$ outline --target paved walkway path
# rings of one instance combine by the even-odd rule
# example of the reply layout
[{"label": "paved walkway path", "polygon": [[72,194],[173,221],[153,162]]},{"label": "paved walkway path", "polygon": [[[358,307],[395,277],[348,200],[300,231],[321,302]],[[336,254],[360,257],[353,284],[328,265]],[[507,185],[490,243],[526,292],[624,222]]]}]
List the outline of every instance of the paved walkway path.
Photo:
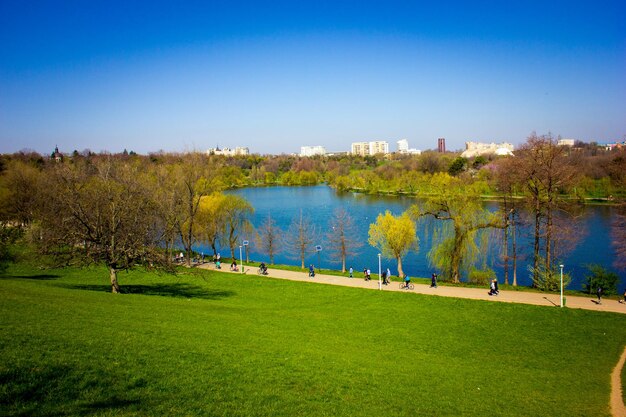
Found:
[{"label": "paved walkway path", "polygon": [[[400,291],[410,293],[416,293],[440,296],[482,300],[497,302],[505,302],[557,307],[560,306],[560,294],[501,290],[499,296],[488,296],[488,289],[445,286],[434,288],[421,284],[415,284],[414,290],[399,289],[399,282],[393,282],[388,285],[382,285],[382,291]],[[337,285],[378,290],[379,286],[378,280],[366,281],[362,278],[351,278],[331,275],[317,274],[314,278],[310,278],[307,272],[276,270],[270,268],[268,278],[274,278],[310,282],[332,285]],[[571,296],[567,295],[566,300],[566,307],[600,311],[614,312],[626,314],[626,305],[614,300],[604,299],[601,305],[597,303],[595,298],[591,297]],[[245,274],[257,274],[258,267],[245,268]],[[205,263],[197,267],[207,269],[215,269],[214,263]],[[236,274],[240,274],[242,272],[231,272],[226,266],[219,271]]]}]

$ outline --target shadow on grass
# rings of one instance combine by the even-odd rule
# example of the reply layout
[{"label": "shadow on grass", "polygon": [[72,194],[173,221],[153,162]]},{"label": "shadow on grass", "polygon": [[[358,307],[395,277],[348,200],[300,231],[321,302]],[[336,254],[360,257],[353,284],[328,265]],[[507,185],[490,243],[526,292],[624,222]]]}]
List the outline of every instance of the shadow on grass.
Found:
[{"label": "shadow on grass", "polygon": [[127,375],[115,375],[102,370],[74,369],[68,366],[49,366],[34,365],[30,367],[23,367],[0,370],[0,403],[6,415],[17,416],[49,416],[88,415],[96,412],[113,413],[138,411],[141,407],[140,394],[136,391],[146,385],[133,383]]},{"label": "shadow on grass", "polygon": [[17,279],[40,280],[52,280],[60,278],[60,275],[52,274],[48,274],[26,275],[6,275],[2,274],[4,275],[0,275],[0,279]]},{"label": "shadow on grass", "polygon": [[[195,298],[213,300],[229,297],[236,294],[232,291],[210,290],[199,286],[185,283],[172,283],[170,284],[158,284],[148,285],[134,284],[121,286],[121,292],[124,294],[135,294],[187,298]],[[111,285],[73,284],[59,284],[58,286],[65,288],[104,292],[111,292]]]}]

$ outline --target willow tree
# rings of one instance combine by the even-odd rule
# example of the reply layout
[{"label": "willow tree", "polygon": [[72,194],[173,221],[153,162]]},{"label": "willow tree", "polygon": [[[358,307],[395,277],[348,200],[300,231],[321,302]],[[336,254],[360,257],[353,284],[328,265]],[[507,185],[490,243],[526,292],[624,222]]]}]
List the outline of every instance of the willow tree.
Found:
[{"label": "willow tree", "polygon": [[221,215],[224,220],[225,233],[225,238],[230,250],[231,258],[235,259],[235,249],[239,244],[241,235],[250,233],[252,230],[252,224],[250,220],[251,215],[254,213],[254,209],[246,199],[242,197],[234,195],[225,195],[221,207]]},{"label": "willow tree", "polygon": [[106,156],[95,160],[76,163],[63,163],[50,168],[46,175],[40,195],[42,199],[40,210],[41,230],[38,241],[46,252],[63,258],[85,262],[103,263],[108,267],[112,293],[120,292],[117,276],[118,271],[132,268],[139,265],[154,266],[165,263],[165,257],[160,247],[158,224],[156,220],[156,207],[145,181],[145,172],[137,164],[127,163]]},{"label": "willow tree", "polygon": [[368,235],[368,243],[379,250],[383,257],[397,260],[398,275],[401,277],[405,275],[402,268],[402,257],[406,255],[411,249],[417,249],[418,241],[414,222],[406,212],[399,216],[392,215],[388,210],[384,213],[377,216],[375,223],[370,224]]},{"label": "willow tree", "polygon": [[456,282],[460,281],[461,270],[474,264],[478,250],[476,241],[478,233],[482,230],[493,227],[502,227],[500,218],[497,213],[491,213],[486,209],[482,205],[478,188],[470,184],[465,184],[459,179],[444,173],[433,175],[430,184],[430,189],[419,195],[419,201],[409,209],[415,218],[429,216],[441,222],[437,235],[439,244],[433,246],[428,256],[432,264],[443,272],[444,278]]},{"label": "willow tree", "polygon": [[213,255],[217,255],[217,247],[218,243],[223,237],[225,229],[225,218],[224,205],[227,197],[221,193],[214,193],[210,195],[200,197],[198,213],[194,223],[193,234],[196,240],[206,244],[212,248]]}]

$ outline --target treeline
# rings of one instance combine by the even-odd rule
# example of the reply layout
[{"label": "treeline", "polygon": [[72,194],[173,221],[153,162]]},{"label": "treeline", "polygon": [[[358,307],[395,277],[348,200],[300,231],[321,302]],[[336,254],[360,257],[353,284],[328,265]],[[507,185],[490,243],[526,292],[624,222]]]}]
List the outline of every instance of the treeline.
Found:
[{"label": "treeline", "polygon": [[[618,199],[626,197],[626,150],[606,152],[588,146],[560,147],[552,137],[532,135],[510,158],[479,157],[467,160],[456,154],[428,152],[415,156],[395,155],[366,158],[346,155],[330,157],[263,156],[227,157],[195,153],[138,155],[133,153],[97,154],[89,152],[47,156],[24,152],[3,156],[0,160],[0,257],[6,259],[6,246],[22,231],[45,253],[66,264],[89,261],[105,263],[109,267],[112,291],[119,291],[117,271],[139,265],[170,268],[173,248],[183,246],[188,263],[198,242],[210,247],[229,247],[232,258],[242,238],[259,236],[258,243],[271,260],[281,244],[303,263],[313,241],[313,227],[306,218],[294,216],[294,221],[288,231],[279,231],[270,218],[254,232],[249,220],[254,209],[244,199],[221,192],[234,187],[283,185],[313,185],[324,181],[339,190],[355,190],[371,193],[403,193],[419,197],[397,226],[394,219],[386,215],[373,227],[369,242],[398,262],[398,271],[402,271],[401,260],[409,251],[419,250],[418,241],[407,236],[407,221],[418,223],[424,218],[434,218],[436,227],[428,233],[437,241],[428,255],[432,265],[442,272],[442,278],[458,282],[462,276],[477,280],[494,273],[477,264],[482,244],[496,240],[501,247],[505,282],[516,284],[518,244],[516,232],[522,223],[532,226],[532,266],[530,272],[536,287],[554,289],[558,261],[575,245],[577,237],[576,221],[582,201],[587,198]],[[343,231],[329,237],[345,269],[346,257],[352,256],[358,247],[348,213],[335,213],[332,230]],[[624,216],[618,215],[614,223],[613,240],[617,255],[616,266],[626,266],[626,237]],[[497,196],[502,203],[500,212],[490,214],[479,202],[486,195]]]},{"label": "treeline", "polygon": [[[270,155],[226,156],[195,154],[220,178],[220,186],[227,188],[284,185],[289,186],[314,185],[326,182],[332,187],[342,191],[354,191],[376,194],[381,193],[417,195],[427,189],[430,175],[438,173],[447,173],[469,183],[480,182],[483,194],[496,196],[500,193],[494,179],[499,167],[509,157],[497,157],[492,155],[463,158],[459,153],[426,151],[419,155],[393,154],[361,157],[352,155],[302,157],[290,155]],[[625,181],[626,175],[626,149],[605,150],[596,145],[577,142],[574,147],[562,147],[566,164],[576,170],[579,175],[562,192],[571,198],[607,200],[626,199]],[[187,160],[191,154],[157,153],[142,155],[124,151],[118,154],[95,154],[89,151],[74,152],[63,156],[63,162],[76,163],[82,160],[90,160],[107,157],[138,163],[149,169],[180,164]],[[0,157],[0,174],[10,168],[12,163],[18,162],[40,169],[53,162],[53,158],[32,152],[21,152]],[[554,137],[544,136],[555,142]],[[523,146],[515,154],[524,150]]]}]

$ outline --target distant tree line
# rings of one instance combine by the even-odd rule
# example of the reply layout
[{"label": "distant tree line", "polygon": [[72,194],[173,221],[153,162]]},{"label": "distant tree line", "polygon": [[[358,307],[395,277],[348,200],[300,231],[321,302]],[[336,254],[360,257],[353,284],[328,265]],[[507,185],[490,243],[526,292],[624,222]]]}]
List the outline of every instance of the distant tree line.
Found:
[{"label": "distant tree line", "polygon": [[[397,260],[402,274],[401,257],[420,247],[414,228],[430,218],[428,235],[436,242],[428,256],[433,266],[440,270],[443,278],[459,282],[462,274],[484,280],[486,266],[479,263],[483,245],[496,242],[502,247],[501,259],[506,283],[517,284],[518,234],[519,224],[533,225],[531,274],[537,287],[549,289],[554,288],[558,260],[575,245],[580,204],[587,199],[603,199],[617,203],[626,197],[626,150],[603,151],[592,146],[561,147],[551,135],[531,135],[512,157],[481,156],[467,160],[454,153],[425,152],[420,155],[357,156],[347,155],[305,158],[290,155],[225,157],[198,153],[161,153],[139,155],[131,151],[118,154],[84,152],[50,157],[27,151],[0,156],[0,256],[4,262],[11,257],[6,247],[23,233],[45,253],[51,254],[59,263],[102,262],[109,268],[112,292],[119,291],[117,271],[140,265],[150,268],[172,268],[173,251],[182,246],[189,265],[199,242],[210,248],[227,247],[232,258],[241,239],[250,239],[272,260],[278,251],[290,252],[304,267],[304,260],[319,234],[308,218],[296,212],[289,230],[281,231],[270,216],[255,230],[250,220],[254,210],[246,200],[222,191],[237,187],[283,185],[312,185],[326,182],[337,190],[406,194],[419,197],[408,212],[397,218],[385,212],[370,227],[369,242],[386,256]],[[355,237],[353,220],[347,212],[336,212],[329,221],[329,247],[345,271],[346,259],[354,257],[366,239]],[[612,236],[617,255],[615,267],[626,267],[624,244],[626,209],[615,218]],[[489,213],[479,201],[486,196],[500,200],[500,212]]]}]

